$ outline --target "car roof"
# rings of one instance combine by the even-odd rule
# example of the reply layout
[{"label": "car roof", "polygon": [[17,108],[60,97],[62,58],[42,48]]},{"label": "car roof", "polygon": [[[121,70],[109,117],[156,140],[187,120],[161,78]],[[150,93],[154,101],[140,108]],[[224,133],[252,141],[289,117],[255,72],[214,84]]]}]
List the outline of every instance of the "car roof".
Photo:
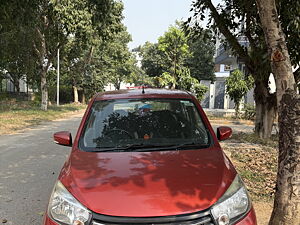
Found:
[{"label": "car roof", "polygon": [[143,94],[143,89],[130,89],[126,90],[110,91],[99,93],[95,96],[95,100],[99,100],[120,99],[124,99],[131,98],[131,99],[138,98],[180,98],[187,98],[191,99],[193,97],[186,91],[179,90],[173,89],[163,89],[145,88]]}]

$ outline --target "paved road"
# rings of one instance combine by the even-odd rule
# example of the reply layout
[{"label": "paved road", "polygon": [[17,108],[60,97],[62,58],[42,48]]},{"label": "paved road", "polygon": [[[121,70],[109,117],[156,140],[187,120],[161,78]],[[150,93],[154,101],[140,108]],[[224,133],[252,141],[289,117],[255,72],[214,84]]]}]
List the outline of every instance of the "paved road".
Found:
[{"label": "paved road", "polygon": [[40,225],[42,220],[43,214],[46,208],[49,196],[55,181],[62,166],[71,148],[56,145],[53,141],[52,136],[54,132],[64,130],[70,130],[74,136],[79,125],[81,117],[78,116],[70,119],[46,123],[31,130],[27,130],[23,133],[14,135],[0,136],[0,225],[7,220],[5,224],[12,225]]},{"label": "paved road", "polygon": [[232,128],[233,132],[233,133],[237,133],[241,132],[246,133],[250,133],[254,131],[254,125],[250,124],[242,123],[244,122],[235,121],[221,120],[211,120],[211,125],[216,133],[217,127],[222,126],[228,126]]}]

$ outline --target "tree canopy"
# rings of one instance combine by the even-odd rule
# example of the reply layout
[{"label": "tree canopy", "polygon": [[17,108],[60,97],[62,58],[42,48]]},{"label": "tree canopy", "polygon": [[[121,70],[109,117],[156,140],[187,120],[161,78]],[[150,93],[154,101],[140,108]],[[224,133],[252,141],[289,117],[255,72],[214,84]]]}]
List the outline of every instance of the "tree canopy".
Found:
[{"label": "tree canopy", "polygon": [[131,71],[135,71],[135,61],[126,45],[130,40],[130,36],[122,23],[123,3],[116,0],[75,0],[71,1],[65,0],[31,0],[21,1],[13,0],[8,2],[4,0],[0,10],[0,49],[0,70],[2,74],[9,74],[12,81],[19,81],[20,77],[25,77],[28,84],[38,89],[42,96],[42,108],[46,110],[48,103],[48,90],[53,101],[56,82],[55,74],[57,63],[57,52],[60,48],[61,61],[61,84],[74,90],[74,99],[78,102],[78,91],[82,98],[88,97],[97,91],[101,91],[106,83],[110,81],[116,81],[121,82]]},{"label": "tree canopy", "polygon": [[207,31],[206,36],[202,35],[201,38],[195,39],[195,35],[187,35],[183,28],[182,23],[176,21],[176,25],[170,26],[168,30],[159,38],[157,43],[153,43],[147,42],[142,46],[136,49],[140,53],[142,60],[142,68],[148,76],[153,77],[153,81],[157,86],[184,89],[194,92],[200,100],[207,90],[207,88],[200,84],[200,80],[215,80],[214,69],[214,64],[213,57],[215,48],[213,39],[210,33]]},{"label": "tree canopy", "polygon": [[196,78],[199,80],[208,80],[215,81],[214,65],[215,66],[214,60],[215,48],[215,41],[212,34],[209,30],[205,30],[201,33],[191,34],[188,35],[188,42],[189,50],[191,54],[186,58],[185,63],[186,67],[190,68],[191,76]]},{"label": "tree canopy", "polygon": [[162,51],[159,50],[158,45],[157,43],[151,44],[153,43],[147,42],[139,49],[142,59],[142,68],[145,72],[145,73],[151,77],[160,76],[165,70],[166,72],[166,65],[164,65],[164,59]]},{"label": "tree canopy", "polygon": [[253,86],[253,79],[251,76],[245,77],[245,76],[241,71],[237,69],[232,72],[226,80],[226,92],[233,101],[234,101],[235,105],[236,116],[238,119],[239,115],[239,111],[241,101],[243,98],[247,93]]}]

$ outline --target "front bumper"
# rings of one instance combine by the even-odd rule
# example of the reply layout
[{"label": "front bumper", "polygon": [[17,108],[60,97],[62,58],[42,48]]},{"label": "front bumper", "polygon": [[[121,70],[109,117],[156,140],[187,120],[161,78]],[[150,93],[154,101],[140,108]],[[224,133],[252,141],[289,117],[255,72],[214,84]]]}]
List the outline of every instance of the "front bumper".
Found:
[{"label": "front bumper", "polygon": [[[253,208],[253,206],[251,209],[245,217],[233,225],[257,225],[256,217],[255,212]],[[50,219],[46,213],[44,217],[43,225],[61,225],[57,223]]]},{"label": "front bumper", "polygon": [[250,211],[248,213],[242,220],[238,221],[235,225],[257,225],[256,216],[253,206]]}]

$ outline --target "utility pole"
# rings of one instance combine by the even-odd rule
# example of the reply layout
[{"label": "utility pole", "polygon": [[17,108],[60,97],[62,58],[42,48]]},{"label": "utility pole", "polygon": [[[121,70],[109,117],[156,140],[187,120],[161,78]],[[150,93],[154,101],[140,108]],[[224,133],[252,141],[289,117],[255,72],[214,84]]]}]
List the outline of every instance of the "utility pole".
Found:
[{"label": "utility pole", "polygon": [[59,88],[60,72],[60,50],[58,47],[57,54],[57,106],[59,106]]}]

